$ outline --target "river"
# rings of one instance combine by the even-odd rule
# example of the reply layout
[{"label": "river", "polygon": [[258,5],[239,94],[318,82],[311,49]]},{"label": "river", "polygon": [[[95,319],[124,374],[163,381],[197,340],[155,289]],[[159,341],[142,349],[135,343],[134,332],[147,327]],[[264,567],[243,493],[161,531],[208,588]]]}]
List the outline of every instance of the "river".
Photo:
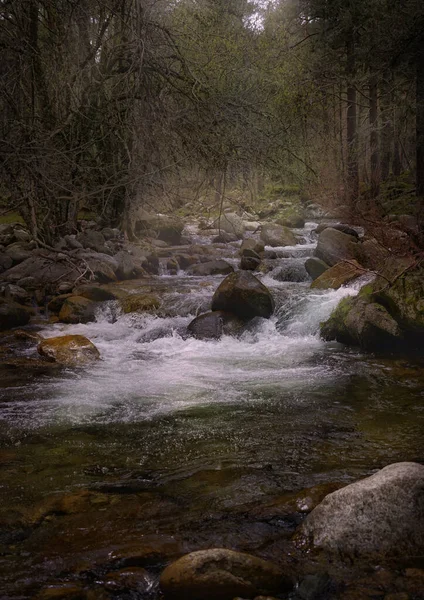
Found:
[{"label": "river", "polygon": [[[319,326],[343,296],[356,294],[360,284],[335,291],[309,290],[309,281],[279,281],[287,270],[301,273],[305,258],[314,248],[313,224],[298,232],[305,242],[292,248],[276,249],[282,258],[272,262],[277,267],[260,277],[276,299],[276,312],[270,320],[257,320],[241,338],[225,337],[218,341],[202,341],[187,336],[184,329],[199,309],[206,310],[221,277],[189,277],[183,273],[151,277],[148,289],[157,291],[163,301],[162,316],[120,315],[113,303],[103,304],[94,323],[74,325],[44,324],[42,333],[45,337],[67,333],[85,335],[97,345],[102,360],[87,368],[35,372],[5,368],[0,369],[0,420],[1,518],[3,525],[0,572],[4,580],[2,598],[30,598],[45,582],[81,580],[81,572],[123,546],[156,536],[176,541],[184,551],[213,546],[234,547],[274,559],[294,525],[290,521],[251,516],[258,508],[287,493],[330,482],[349,483],[395,461],[423,461],[424,405],[422,401],[424,382],[418,358],[371,355],[319,339]],[[229,246],[228,261],[237,264],[234,246]],[[129,283],[125,284],[136,292],[148,283]],[[68,498],[68,505],[57,508],[57,498]],[[34,348],[23,348],[22,356],[34,356]],[[136,597],[154,597],[153,587]]]}]

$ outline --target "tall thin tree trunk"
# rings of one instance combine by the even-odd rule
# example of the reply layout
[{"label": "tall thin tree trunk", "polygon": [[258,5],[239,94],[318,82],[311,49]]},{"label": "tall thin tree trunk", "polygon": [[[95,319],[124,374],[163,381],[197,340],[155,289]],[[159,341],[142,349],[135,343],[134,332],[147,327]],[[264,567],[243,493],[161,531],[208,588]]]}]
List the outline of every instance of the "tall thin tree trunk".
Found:
[{"label": "tall thin tree trunk", "polygon": [[358,148],[357,127],[357,113],[356,90],[353,84],[353,79],[355,71],[355,49],[353,35],[352,31],[346,44],[347,62],[347,78],[348,82],[347,93],[347,144],[348,148],[347,167],[347,197],[349,208],[353,211],[359,194]]},{"label": "tall thin tree trunk", "polygon": [[418,47],[416,69],[416,184],[417,206],[417,212],[420,234],[420,242],[424,247],[424,50],[422,42]]},{"label": "tall thin tree trunk", "polygon": [[378,86],[377,77],[374,75],[370,77],[369,84],[369,92],[370,98],[369,113],[370,135],[370,157],[371,179],[371,197],[374,198],[379,195],[380,187],[380,162],[379,143],[377,126],[378,124]]},{"label": "tall thin tree trunk", "polygon": [[381,164],[380,168],[381,172],[381,181],[386,181],[390,174],[393,154],[393,139],[394,135],[393,128],[393,122],[391,112],[391,106],[395,103],[394,93],[390,91],[389,87],[393,82],[390,76],[386,71],[383,75],[380,85],[381,98],[380,103],[380,125],[381,133],[380,137],[381,153]]}]

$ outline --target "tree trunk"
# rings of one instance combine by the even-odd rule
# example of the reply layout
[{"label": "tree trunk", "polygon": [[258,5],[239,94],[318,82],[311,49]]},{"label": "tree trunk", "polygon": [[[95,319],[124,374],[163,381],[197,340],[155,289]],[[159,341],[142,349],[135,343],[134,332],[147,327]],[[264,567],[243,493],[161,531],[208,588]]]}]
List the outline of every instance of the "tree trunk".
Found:
[{"label": "tree trunk", "polygon": [[393,139],[394,135],[393,126],[392,112],[391,108],[395,102],[394,93],[390,91],[390,87],[393,83],[392,79],[388,73],[384,73],[380,86],[381,96],[380,106],[381,148],[381,179],[383,182],[387,180],[390,174],[393,155]]},{"label": "tree trunk", "polygon": [[422,42],[418,47],[416,69],[416,184],[417,206],[417,212],[420,234],[420,241],[424,246],[424,50]]},{"label": "tree trunk", "polygon": [[359,192],[358,148],[357,129],[357,113],[356,90],[353,84],[353,78],[355,70],[355,51],[353,33],[351,33],[346,46],[347,60],[347,64],[346,68],[348,85],[347,90],[347,145],[348,149],[347,166],[347,196],[348,204],[352,212],[354,211]]},{"label": "tree trunk", "polygon": [[377,77],[374,75],[370,77],[369,84],[369,92],[370,98],[369,113],[370,135],[370,157],[371,179],[371,197],[374,198],[379,195],[380,187],[380,164],[379,143],[377,127],[378,119],[378,88]]}]

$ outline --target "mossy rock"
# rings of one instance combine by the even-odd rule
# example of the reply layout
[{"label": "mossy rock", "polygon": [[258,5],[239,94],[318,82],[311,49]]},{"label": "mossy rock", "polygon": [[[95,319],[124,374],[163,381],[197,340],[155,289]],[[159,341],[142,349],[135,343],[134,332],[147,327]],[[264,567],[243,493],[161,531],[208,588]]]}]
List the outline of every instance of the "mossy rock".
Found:
[{"label": "mossy rock", "polygon": [[367,351],[386,351],[401,350],[404,346],[404,335],[397,322],[382,305],[372,301],[372,297],[357,296],[342,299],[327,321],[321,324],[321,336],[326,340],[334,340],[349,345],[358,346]]},{"label": "mossy rock", "polygon": [[120,299],[120,304],[122,311],[126,314],[137,312],[141,313],[144,312],[151,312],[156,310],[160,307],[160,303],[159,299],[155,296],[150,294],[132,294]]}]

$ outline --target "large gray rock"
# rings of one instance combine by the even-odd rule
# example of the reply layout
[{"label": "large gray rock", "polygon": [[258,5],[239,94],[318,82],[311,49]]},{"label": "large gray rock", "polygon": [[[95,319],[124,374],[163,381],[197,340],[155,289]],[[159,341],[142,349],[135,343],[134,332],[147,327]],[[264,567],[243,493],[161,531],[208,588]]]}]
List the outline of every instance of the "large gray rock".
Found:
[{"label": "large gray rock", "polygon": [[321,223],[314,231],[318,234],[322,233],[326,228],[332,228],[351,236],[359,238],[358,232],[353,228],[346,224],[338,223]]},{"label": "large gray rock", "polygon": [[198,276],[221,275],[226,275],[233,272],[234,270],[230,264],[223,260],[214,260],[190,266],[187,270],[188,275]]},{"label": "large gray rock", "polygon": [[2,331],[25,325],[30,321],[30,314],[28,310],[20,305],[2,298],[0,298],[0,331]]},{"label": "large gray rock", "polygon": [[317,246],[314,255],[324,261],[327,265],[332,266],[343,260],[359,259],[359,247],[357,238],[332,228],[326,228],[319,236]]},{"label": "large gray rock", "polygon": [[75,280],[81,275],[81,271],[77,267],[73,268],[71,264],[65,261],[56,260],[56,255],[52,254],[51,258],[46,258],[40,255],[34,253],[31,257],[8,270],[3,274],[4,280],[14,283],[30,277],[34,279],[40,287],[44,285],[59,282],[62,277],[66,277],[69,280]]},{"label": "large gray rock", "polygon": [[352,558],[368,556],[379,557],[405,557],[422,556],[424,551],[424,466],[416,463],[405,462],[389,465],[368,478],[358,481],[330,494],[312,511],[303,524],[302,534],[313,542],[315,546],[332,553]]},{"label": "large gray rock", "polygon": [[166,599],[181,600],[231,600],[236,597],[253,598],[261,594],[266,595],[282,592],[290,588],[291,584],[278,566],[272,563],[247,554],[225,549],[211,549],[194,552],[184,556],[167,567],[162,574],[160,580],[160,587]]},{"label": "large gray rock", "polygon": [[224,213],[219,217],[217,218],[213,224],[213,228],[217,229],[224,232],[236,235],[238,239],[242,238],[245,232],[245,228],[244,223],[242,218],[235,213]]},{"label": "large gray rock", "polygon": [[215,292],[212,301],[212,311],[220,310],[233,313],[242,319],[248,320],[257,316],[267,318],[271,316],[274,310],[274,300],[269,290],[253,275],[248,271],[241,271],[228,275],[221,283]]},{"label": "large gray rock", "polygon": [[242,320],[235,316],[234,314],[222,311],[215,311],[202,314],[191,321],[187,328],[188,332],[198,339],[218,339],[223,335],[236,335],[240,333],[245,324]]},{"label": "large gray rock", "polygon": [[103,283],[108,283],[117,280],[117,274],[119,266],[118,261],[114,258],[106,254],[95,252],[79,251],[76,256],[82,261],[84,266],[86,266],[88,270],[87,275],[87,279],[89,279],[91,274],[94,275],[94,280]]},{"label": "large gray rock", "polygon": [[297,240],[295,236],[291,230],[284,226],[276,224],[267,223],[262,225],[260,236],[265,245],[274,247],[287,246],[292,246],[297,244]]}]

